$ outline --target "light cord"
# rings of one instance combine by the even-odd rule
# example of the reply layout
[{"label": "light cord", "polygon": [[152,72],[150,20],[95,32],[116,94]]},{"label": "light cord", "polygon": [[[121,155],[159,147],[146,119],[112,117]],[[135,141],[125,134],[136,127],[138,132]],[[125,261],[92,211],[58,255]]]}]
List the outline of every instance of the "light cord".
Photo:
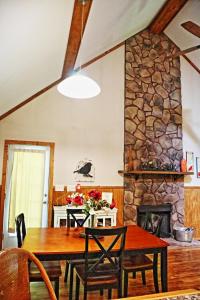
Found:
[{"label": "light cord", "polygon": [[[85,0],[83,0],[82,3],[82,10],[81,14],[82,12],[81,21],[81,38],[79,50],[81,47],[83,35],[83,25],[84,11],[84,7],[86,3]],[[80,55],[80,63],[79,70],[80,72],[82,68],[81,53]]]}]

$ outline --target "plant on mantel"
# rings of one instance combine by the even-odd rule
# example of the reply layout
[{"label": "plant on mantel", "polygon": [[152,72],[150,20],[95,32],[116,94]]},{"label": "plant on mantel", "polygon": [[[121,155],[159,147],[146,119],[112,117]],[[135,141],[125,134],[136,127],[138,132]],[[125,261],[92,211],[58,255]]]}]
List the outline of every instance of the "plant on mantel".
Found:
[{"label": "plant on mantel", "polygon": [[147,174],[173,175],[177,176],[182,175],[191,175],[195,174],[193,172],[183,171],[178,171],[176,165],[170,163],[161,164],[160,160],[156,159],[152,161],[142,162],[140,166],[140,169],[134,170],[126,170],[128,171],[119,170],[118,173],[124,175],[138,175]]}]

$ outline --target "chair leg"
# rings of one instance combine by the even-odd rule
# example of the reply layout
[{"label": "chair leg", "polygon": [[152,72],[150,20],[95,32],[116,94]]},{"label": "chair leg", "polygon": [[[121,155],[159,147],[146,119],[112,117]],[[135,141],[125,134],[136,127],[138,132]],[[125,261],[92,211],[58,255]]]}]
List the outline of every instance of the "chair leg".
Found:
[{"label": "chair leg", "polygon": [[142,272],[141,270],[142,279],[143,285],[146,285],[146,277],[144,269]]},{"label": "chair leg", "polygon": [[159,289],[158,278],[158,268],[157,270],[158,262],[158,254],[154,254],[154,258],[153,269],[153,273],[154,285],[156,293],[159,293]]},{"label": "chair leg", "polygon": [[64,278],[64,282],[67,282],[68,275],[69,267],[69,263],[70,262],[66,261],[66,265]]},{"label": "chair leg", "polygon": [[122,274],[124,273],[121,272],[118,279],[118,298],[121,298],[122,296]]},{"label": "chair leg", "polygon": [[108,289],[108,299],[112,299],[112,289]]},{"label": "chair leg", "polygon": [[78,300],[79,300],[79,296],[80,284],[80,280],[78,276],[76,276],[76,292],[75,299]]},{"label": "chair leg", "polygon": [[135,280],[136,277],[136,272],[133,272],[132,275]]},{"label": "chair leg", "polygon": [[85,284],[84,289],[84,296],[83,300],[87,300],[87,286]]},{"label": "chair leg", "polygon": [[127,297],[128,295],[128,272],[124,271],[124,297]]},{"label": "chair leg", "polygon": [[54,286],[55,292],[57,299],[58,300],[59,300],[59,276],[55,281]]},{"label": "chair leg", "polygon": [[73,296],[73,281],[74,271],[74,267],[71,263],[70,265],[70,275],[69,290],[69,300],[72,300]]}]

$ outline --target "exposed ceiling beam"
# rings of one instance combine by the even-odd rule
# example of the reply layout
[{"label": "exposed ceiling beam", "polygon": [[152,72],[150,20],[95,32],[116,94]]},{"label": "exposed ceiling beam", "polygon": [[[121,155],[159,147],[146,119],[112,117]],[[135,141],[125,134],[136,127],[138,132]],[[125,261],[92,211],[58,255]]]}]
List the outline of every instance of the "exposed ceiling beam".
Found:
[{"label": "exposed ceiling beam", "polygon": [[[83,6],[82,3],[84,0],[75,0],[72,19],[69,36],[68,43],[63,66],[62,74],[61,78],[39,91],[10,110],[0,116],[0,120],[1,120],[42,94],[44,93],[56,85],[69,75],[69,72],[73,70],[81,43],[81,38],[83,35],[86,25],[92,3],[93,0],[85,0],[84,10],[82,15],[82,10]],[[150,25],[149,28],[153,33],[159,33],[163,31],[168,24],[175,16],[178,12],[188,0],[168,0],[159,12],[156,17]],[[82,68],[86,67],[121,46],[125,42],[122,42],[84,64],[80,67]]]},{"label": "exposed ceiling beam", "polygon": [[41,95],[59,83],[66,77],[67,77],[69,72],[73,70],[80,46],[81,40],[81,38],[83,35],[89,14],[92,3],[93,0],[85,0],[84,8],[82,12],[83,4],[83,0],[75,0],[74,5],[72,20],[70,30],[68,43],[63,66],[62,75],[59,79],[39,91],[14,107],[5,113],[0,116],[0,120],[4,119],[5,118],[34,99],[39,96]]},{"label": "exposed ceiling beam", "polygon": [[84,2],[79,0],[75,0],[73,14],[72,19],[69,36],[66,53],[65,56],[63,68],[62,75],[63,78],[67,77],[69,74],[74,68],[74,67],[79,50],[81,42],[81,39],[83,35],[87,21],[92,3],[93,0],[89,0],[85,1],[85,4],[81,4]]},{"label": "exposed ceiling beam", "polygon": [[167,26],[186,3],[189,0],[168,0],[163,6],[156,16],[152,22],[149,27],[150,31],[156,34],[158,34],[164,31],[164,30]]},{"label": "exposed ceiling beam", "polygon": [[[37,97],[48,91],[50,89],[60,83],[63,79],[63,77],[61,77],[61,78],[54,82],[48,86],[44,88],[30,97],[8,111],[0,116],[0,120],[4,119],[5,118],[11,114],[31,101]],[[76,70],[77,72],[80,68],[82,69],[88,66],[96,61],[100,59],[106,55],[117,49],[126,43],[124,42],[122,42],[108,50],[82,65],[78,68]]]}]

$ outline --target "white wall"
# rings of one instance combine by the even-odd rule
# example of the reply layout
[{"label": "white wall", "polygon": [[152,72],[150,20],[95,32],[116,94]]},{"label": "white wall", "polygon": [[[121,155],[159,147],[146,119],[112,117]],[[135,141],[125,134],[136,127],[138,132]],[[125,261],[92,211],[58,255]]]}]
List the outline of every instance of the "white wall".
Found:
[{"label": "white wall", "polygon": [[0,115],[1,115],[26,99],[59,78],[62,71],[73,10],[74,0],[62,0],[56,1],[42,0],[0,0],[0,64]]},{"label": "white wall", "polygon": [[53,88],[17,111],[0,122],[0,168],[2,171],[2,161],[4,141],[6,139],[27,140],[55,142],[54,184],[74,184],[74,178],[73,173],[79,160],[87,158],[93,161],[95,168],[95,182],[91,183],[82,183],[86,185],[123,185],[123,178],[117,174],[118,169],[123,169],[124,126],[124,46],[120,48],[101,59],[84,70],[101,85],[101,94],[95,98],[88,100],[72,100],[63,96],[58,93],[56,88]]},{"label": "white wall", "polygon": [[200,76],[198,72],[183,58],[181,58],[181,74],[182,96],[183,122],[183,144],[184,154],[186,151],[190,151],[194,153],[194,159],[195,157],[194,165],[195,171],[193,176],[185,176],[185,185],[191,185],[193,186],[200,185],[200,178],[197,178],[196,171],[196,157],[200,157],[200,99],[199,95],[200,87]]},{"label": "white wall", "polygon": [[[200,99],[199,95],[200,79],[200,75],[185,59],[181,57],[181,75],[182,97],[183,121],[183,143],[184,157],[186,151],[194,152],[194,176],[185,176],[185,185],[195,186],[200,184],[200,178],[197,178],[196,171],[196,157],[200,157]],[[168,26],[165,31],[165,35],[166,33],[173,42],[183,50],[199,44],[199,38],[189,32],[180,25],[185,22],[190,20],[199,25],[200,25],[200,0],[189,0]],[[188,58],[200,69],[200,50],[187,54]]]}]

